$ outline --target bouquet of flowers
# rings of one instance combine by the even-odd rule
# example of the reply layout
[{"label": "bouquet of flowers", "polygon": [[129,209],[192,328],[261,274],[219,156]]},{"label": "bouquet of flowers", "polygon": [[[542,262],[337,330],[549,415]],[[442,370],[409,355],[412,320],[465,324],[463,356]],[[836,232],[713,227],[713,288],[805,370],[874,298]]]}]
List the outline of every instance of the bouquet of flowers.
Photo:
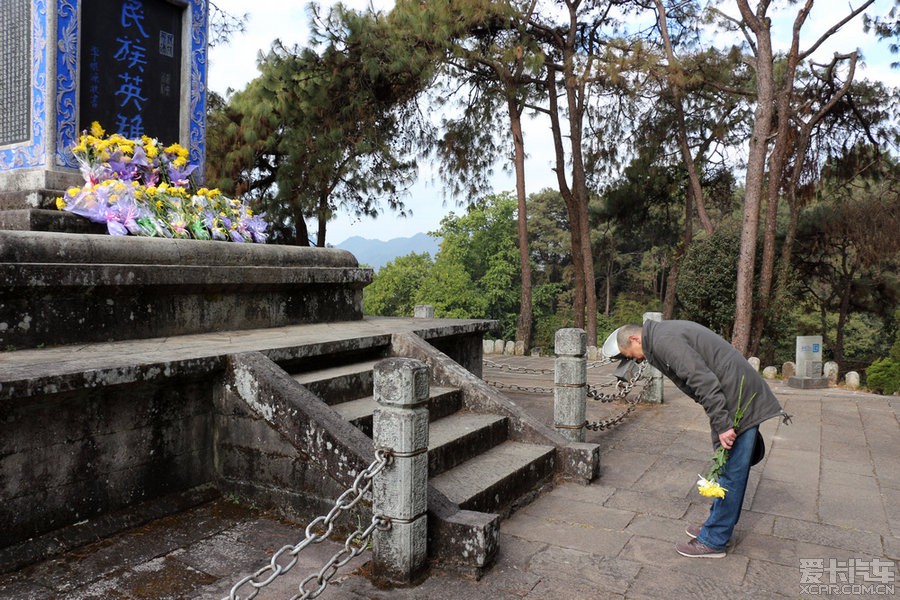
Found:
[{"label": "bouquet of flowers", "polygon": [[188,164],[188,151],[178,144],[166,146],[147,136],[132,140],[115,133],[107,137],[99,123],[93,122],[90,132],[84,132],[72,150],[85,180],[85,186],[69,188],[65,195],[57,199],[57,207],[106,225],[110,235],[133,235],[265,243],[267,224],[261,215],[256,215],[239,200],[227,198],[217,189],[195,188],[190,177],[196,166]]},{"label": "bouquet of flowers", "polygon": [[[698,479],[697,484],[699,493],[706,497],[711,497],[724,498],[727,490],[718,483],[718,478],[723,472],[728,459],[729,451],[722,446],[719,446],[714,453],[712,459],[712,465],[706,477],[698,475]],[[736,431],[740,422],[753,400],[755,394],[752,395],[746,404],[742,405],[743,387],[744,380],[742,376],[737,405],[733,421],[733,426]]]}]

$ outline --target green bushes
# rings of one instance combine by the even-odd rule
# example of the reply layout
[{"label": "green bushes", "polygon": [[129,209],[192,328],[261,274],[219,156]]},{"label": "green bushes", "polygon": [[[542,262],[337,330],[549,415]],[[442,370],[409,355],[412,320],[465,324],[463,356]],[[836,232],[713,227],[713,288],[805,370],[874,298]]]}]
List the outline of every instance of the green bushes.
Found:
[{"label": "green bushes", "polygon": [[867,382],[867,387],[871,390],[888,395],[900,393],[900,338],[897,338],[894,343],[889,353],[888,357],[874,361],[866,370]]}]

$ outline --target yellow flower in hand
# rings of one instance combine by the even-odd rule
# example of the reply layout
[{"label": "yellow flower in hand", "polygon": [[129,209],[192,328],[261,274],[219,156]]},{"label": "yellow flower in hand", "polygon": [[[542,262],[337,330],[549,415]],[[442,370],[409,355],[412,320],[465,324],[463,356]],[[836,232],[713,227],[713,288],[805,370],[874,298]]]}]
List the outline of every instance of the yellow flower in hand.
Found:
[{"label": "yellow flower in hand", "polygon": [[727,489],[722,487],[715,481],[710,481],[698,474],[699,479],[697,480],[698,491],[702,496],[711,497],[724,498],[727,491]]}]

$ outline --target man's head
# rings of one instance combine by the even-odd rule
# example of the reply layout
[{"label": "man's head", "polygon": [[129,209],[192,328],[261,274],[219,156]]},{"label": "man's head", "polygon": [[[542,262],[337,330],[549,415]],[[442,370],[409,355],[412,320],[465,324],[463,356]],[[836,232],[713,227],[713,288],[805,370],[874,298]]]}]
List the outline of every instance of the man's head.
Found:
[{"label": "man's head", "polygon": [[611,359],[619,358],[623,357],[635,360],[644,360],[644,355],[642,345],[642,327],[638,324],[627,324],[620,327],[611,333],[603,344],[602,351],[603,355]]}]

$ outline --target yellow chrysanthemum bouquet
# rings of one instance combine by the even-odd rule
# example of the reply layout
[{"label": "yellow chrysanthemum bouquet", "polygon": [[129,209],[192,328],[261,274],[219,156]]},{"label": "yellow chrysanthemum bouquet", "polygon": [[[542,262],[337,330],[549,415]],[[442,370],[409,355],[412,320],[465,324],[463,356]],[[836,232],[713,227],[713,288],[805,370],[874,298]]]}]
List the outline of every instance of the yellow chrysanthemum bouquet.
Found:
[{"label": "yellow chrysanthemum bouquet", "polygon": [[[706,477],[698,475],[697,485],[699,494],[706,497],[723,498],[728,490],[719,484],[718,480],[725,468],[729,454],[729,450],[720,445],[713,454],[711,467]],[[737,431],[740,422],[755,397],[755,392],[746,403],[742,405],[743,388],[744,380],[742,376],[737,405],[733,421],[733,428]]]},{"label": "yellow chrysanthemum bouquet", "polygon": [[188,163],[188,150],[178,144],[166,146],[147,136],[132,140],[117,134],[107,136],[99,123],[93,122],[90,132],[84,132],[72,150],[85,180],[85,186],[69,188],[65,195],[57,199],[57,207],[100,223],[105,223],[110,234],[222,240],[242,242],[265,242],[267,223],[238,200],[225,197],[218,189],[196,188],[190,177],[196,166]]}]

